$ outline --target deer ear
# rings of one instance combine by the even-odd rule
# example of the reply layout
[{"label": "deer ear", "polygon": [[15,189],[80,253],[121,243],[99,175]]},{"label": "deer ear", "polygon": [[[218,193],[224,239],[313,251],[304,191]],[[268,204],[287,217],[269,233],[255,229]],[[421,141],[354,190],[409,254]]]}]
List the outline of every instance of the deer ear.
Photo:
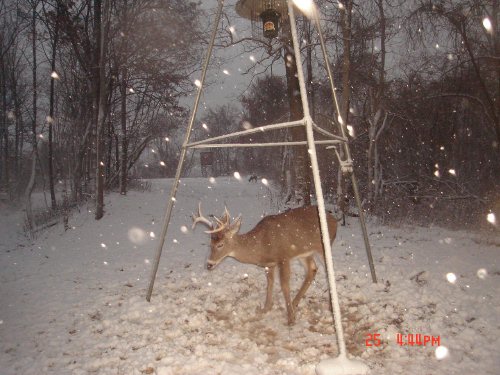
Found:
[{"label": "deer ear", "polygon": [[230,226],[229,231],[230,235],[233,235],[239,232],[241,225],[241,216],[239,216]]}]

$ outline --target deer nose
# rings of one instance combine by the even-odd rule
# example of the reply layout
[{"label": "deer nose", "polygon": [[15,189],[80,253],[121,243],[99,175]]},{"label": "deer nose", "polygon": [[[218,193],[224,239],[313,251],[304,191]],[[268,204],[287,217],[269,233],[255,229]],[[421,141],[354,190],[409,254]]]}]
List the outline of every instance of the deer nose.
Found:
[{"label": "deer nose", "polygon": [[208,262],[207,263],[207,268],[208,270],[212,270],[215,266],[215,264]]}]

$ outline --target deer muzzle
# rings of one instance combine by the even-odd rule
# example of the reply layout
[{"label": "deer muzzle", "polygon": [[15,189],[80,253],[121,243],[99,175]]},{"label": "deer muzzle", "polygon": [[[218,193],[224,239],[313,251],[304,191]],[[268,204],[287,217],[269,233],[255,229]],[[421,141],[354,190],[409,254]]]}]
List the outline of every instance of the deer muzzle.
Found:
[{"label": "deer muzzle", "polygon": [[217,263],[211,261],[207,261],[207,269],[209,270],[213,270],[217,264]]}]

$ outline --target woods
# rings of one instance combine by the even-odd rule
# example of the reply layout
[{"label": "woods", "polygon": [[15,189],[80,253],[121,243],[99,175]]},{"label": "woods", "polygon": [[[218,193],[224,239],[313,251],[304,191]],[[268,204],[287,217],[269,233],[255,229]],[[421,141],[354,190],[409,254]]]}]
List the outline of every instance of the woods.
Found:
[{"label": "woods", "polygon": [[[181,142],[174,134],[186,124],[186,98],[196,88],[193,84],[206,43],[209,15],[198,3],[181,1],[132,0],[4,0],[0,5],[0,191],[3,198],[25,205],[28,229],[34,226],[30,197],[35,189],[47,193],[47,210],[57,213],[88,199],[95,200],[95,219],[105,215],[104,193],[114,188],[126,195],[131,171],[145,149],[153,150],[165,164],[154,167],[144,175],[162,177],[171,175]],[[463,224],[475,224],[488,213],[498,210],[500,175],[500,51],[497,0],[481,1],[386,1],[362,2],[323,0],[317,2],[341,102],[341,114],[334,113],[316,32],[305,16],[298,19],[313,114],[317,123],[330,131],[336,131],[331,120],[340,117],[348,124],[353,161],[365,201],[364,208],[385,219],[398,220],[402,217],[423,221],[431,214],[436,222],[448,223],[456,217],[462,217]],[[256,54],[251,67],[243,70],[242,78],[251,81],[245,93],[236,93],[232,103],[209,109],[199,116],[199,127],[207,123],[212,136],[253,126],[300,117],[300,108],[293,104],[296,99],[293,66],[285,63],[290,50],[286,37],[264,41],[243,35],[243,22],[229,11],[217,38],[219,49],[238,47],[243,53]],[[301,176],[302,159],[285,148],[276,149],[216,152],[216,174],[229,174],[236,168],[242,173],[265,175],[283,184],[284,189],[310,189],[306,176]],[[319,154],[330,198],[347,212],[351,192],[349,180],[343,177],[331,150]],[[241,36],[233,33],[234,24],[241,28]],[[297,140],[301,134],[281,134]],[[259,141],[260,134],[246,141]]]},{"label": "woods", "polygon": [[[104,214],[103,192],[118,185],[122,194],[126,194],[128,171],[151,140],[167,135],[173,122],[164,119],[182,118],[185,111],[178,104],[178,99],[190,93],[189,74],[196,69],[200,37],[197,22],[199,9],[195,3],[177,1],[166,3],[158,1],[53,1],[22,1],[3,1],[0,10],[2,33],[0,62],[2,67],[1,88],[2,101],[1,114],[1,190],[13,200],[19,199],[22,192],[26,195],[26,205],[30,207],[30,196],[34,187],[48,191],[50,195],[50,210],[59,210],[64,202],[74,204],[90,197],[96,198],[96,220]],[[32,225],[32,215],[27,211],[28,227]],[[165,23],[169,25],[167,33],[164,27]]]}]

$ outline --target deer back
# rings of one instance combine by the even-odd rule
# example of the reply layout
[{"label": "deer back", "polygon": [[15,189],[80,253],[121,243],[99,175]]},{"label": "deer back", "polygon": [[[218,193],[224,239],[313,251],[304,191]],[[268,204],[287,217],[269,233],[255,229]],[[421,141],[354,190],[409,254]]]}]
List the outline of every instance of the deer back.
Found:
[{"label": "deer back", "polygon": [[[219,223],[215,226],[201,214],[201,206],[199,206],[199,214],[194,219],[194,223],[204,223],[212,229],[206,232],[211,234],[211,249],[206,268],[212,269],[226,257],[232,257],[243,263],[255,264],[261,266],[273,266],[284,261],[309,256],[315,252],[323,256],[323,250],[317,206],[307,206],[294,209],[278,214],[265,217],[251,230],[244,234],[239,234],[241,217],[231,223],[229,213],[226,208],[223,219],[215,219]],[[337,223],[333,216],[327,214],[327,221],[331,242],[335,239]]]}]

